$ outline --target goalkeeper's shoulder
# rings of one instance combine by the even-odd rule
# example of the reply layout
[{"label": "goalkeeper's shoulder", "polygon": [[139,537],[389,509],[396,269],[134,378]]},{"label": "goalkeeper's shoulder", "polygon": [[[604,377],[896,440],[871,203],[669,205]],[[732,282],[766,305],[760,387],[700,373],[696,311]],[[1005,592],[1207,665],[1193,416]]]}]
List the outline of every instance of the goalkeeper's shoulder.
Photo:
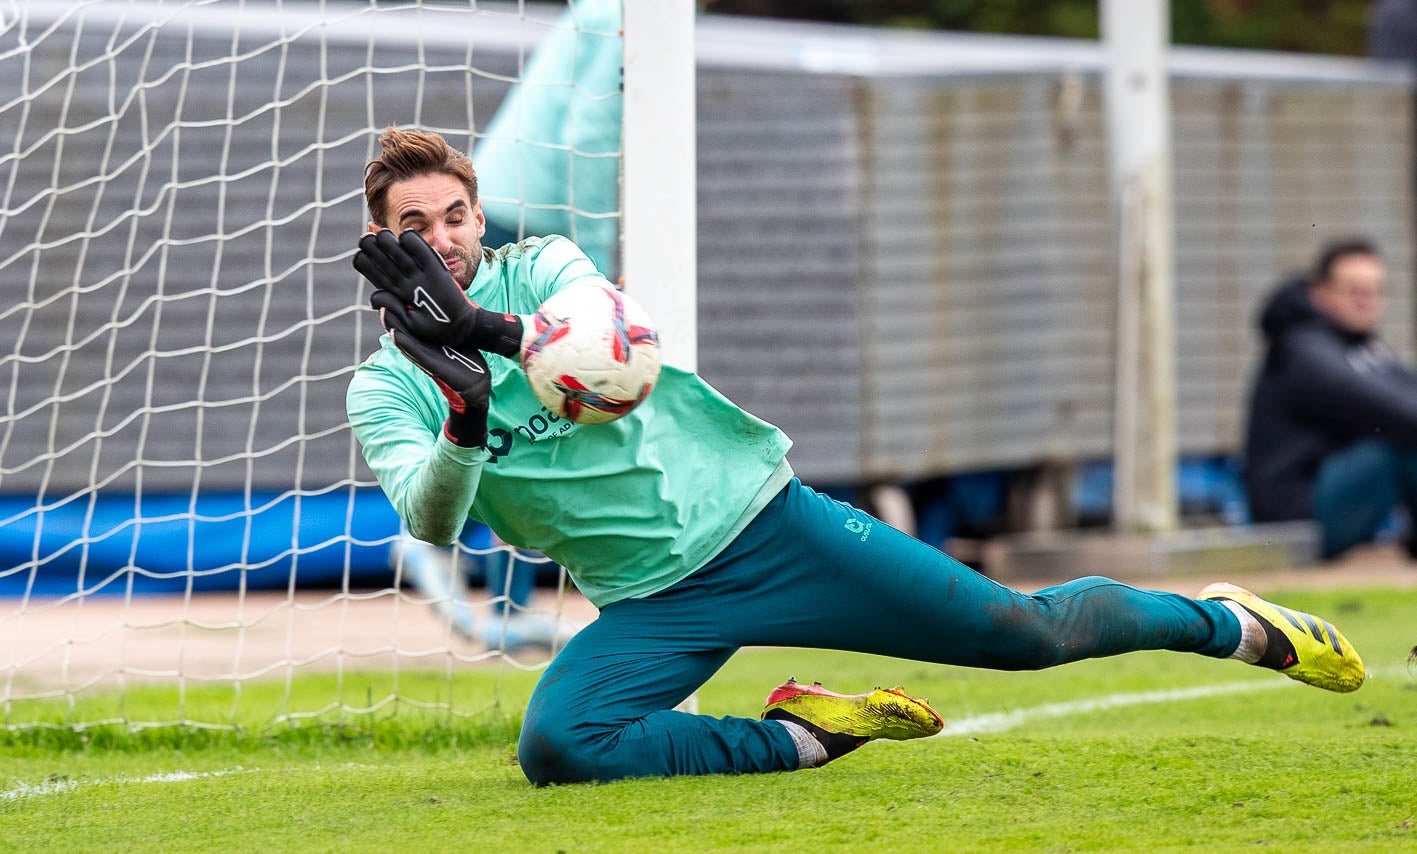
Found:
[{"label": "goalkeeper's shoulder", "polygon": [[527,237],[518,242],[503,247],[498,253],[505,253],[506,260],[530,263],[563,262],[580,259],[589,263],[588,255],[573,241],[564,235],[552,233],[548,235]]},{"label": "goalkeeper's shoulder", "polygon": [[497,250],[505,264],[514,268],[521,268],[542,299],[570,283],[583,281],[604,286],[611,286],[608,280],[596,267],[583,250],[567,237],[555,234],[539,237],[531,237]]},{"label": "goalkeeper's shoulder", "polygon": [[379,347],[357,366],[346,390],[346,408],[352,419],[359,413],[375,408],[382,408],[399,401],[405,401],[410,409],[426,408],[426,402],[430,395],[426,386],[431,384],[423,373],[397,350],[386,334],[379,339]]}]

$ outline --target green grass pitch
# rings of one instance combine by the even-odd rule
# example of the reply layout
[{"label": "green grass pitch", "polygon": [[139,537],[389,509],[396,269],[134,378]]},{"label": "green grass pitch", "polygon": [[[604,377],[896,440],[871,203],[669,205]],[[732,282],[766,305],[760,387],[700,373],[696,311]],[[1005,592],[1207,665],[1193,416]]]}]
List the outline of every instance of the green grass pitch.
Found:
[{"label": "green grass pitch", "polygon": [[[0,848],[9,851],[361,851],[461,849],[546,851],[861,850],[955,851],[1250,850],[1417,851],[1417,618],[1417,591],[1366,590],[1274,595],[1278,601],[1327,616],[1349,633],[1374,675],[1357,694],[1332,695],[1241,664],[1166,653],[1143,653],[1031,673],[996,673],[821,651],[747,650],[699,692],[702,713],[755,715],[768,690],[790,674],[848,692],[897,683],[929,697],[947,721],[947,734],[921,742],[872,744],[820,770],[759,776],[659,779],[533,789],[515,766],[515,717],[534,683],[535,673],[467,673],[454,676],[455,693],[485,697],[497,680],[506,699],[501,711],[464,720],[405,706],[362,716],[326,716],[321,724],[225,732],[181,731],[46,730],[0,733]],[[276,685],[186,692],[187,717],[272,717],[272,704],[287,703],[282,679]],[[385,692],[387,674],[297,677],[289,703],[315,708],[342,692],[348,701]],[[136,718],[171,716],[173,691],[156,689],[93,700]],[[431,698],[448,687],[447,676],[401,674],[400,692]]]}]

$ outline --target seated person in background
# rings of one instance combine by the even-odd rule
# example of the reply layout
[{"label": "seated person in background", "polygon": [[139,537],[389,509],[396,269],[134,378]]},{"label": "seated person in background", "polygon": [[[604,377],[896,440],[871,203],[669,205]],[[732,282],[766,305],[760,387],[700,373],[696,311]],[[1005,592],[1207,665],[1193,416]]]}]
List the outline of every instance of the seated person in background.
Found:
[{"label": "seated person in background", "polygon": [[1374,58],[1417,62],[1417,0],[1376,0],[1370,9],[1368,36],[1368,54]]},{"label": "seated person in background", "polygon": [[1269,346],[1253,391],[1247,442],[1246,482],[1252,516],[1258,522],[1316,519],[1322,528],[1322,557],[1331,559],[1354,546],[1372,541],[1396,507],[1417,508],[1417,375],[1378,339],[1377,330],[1385,308],[1385,267],[1374,246],[1363,239],[1335,242],[1323,249],[1311,274],[1286,280],[1270,298],[1259,321]]}]

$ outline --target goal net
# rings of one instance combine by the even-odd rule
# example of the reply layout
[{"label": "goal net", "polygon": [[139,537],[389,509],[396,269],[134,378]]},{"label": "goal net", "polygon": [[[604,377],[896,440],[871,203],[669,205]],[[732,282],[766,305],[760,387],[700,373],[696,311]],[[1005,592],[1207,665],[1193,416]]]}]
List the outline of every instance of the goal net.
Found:
[{"label": "goal net", "polygon": [[[588,66],[620,51],[620,0],[551,4],[448,2],[0,0],[0,399],[0,713],[7,728],[93,725],[240,727],[369,712],[405,704],[472,716],[499,705],[509,669],[536,670],[548,661],[547,624],[556,643],[595,614],[543,557],[512,552],[472,522],[456,550],[416,550],[364,464],[345,417],[344,388],[381,333],[349,258],[368,220],[362,197],[363,168],[387,125],[437,130],[478,163],[489,220],[512,236],[552,232],[572,235],[613,276],[619,248],[619,87]],[[600,131],[572,139],[543,137],[547,110]],[[540,617],[540,636],[516,636],[514,623]]]}]

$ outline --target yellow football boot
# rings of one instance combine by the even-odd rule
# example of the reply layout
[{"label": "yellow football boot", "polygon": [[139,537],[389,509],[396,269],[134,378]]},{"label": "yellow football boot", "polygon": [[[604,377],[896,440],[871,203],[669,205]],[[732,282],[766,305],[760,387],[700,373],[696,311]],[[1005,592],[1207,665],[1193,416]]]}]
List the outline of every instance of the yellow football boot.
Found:
[{"label": "yellow football boot", "polygon": [[766,720],[784,720],[799,724],[817,739],[827,752],[828,762],[874,739],[905,740],[936,735],[943,727],[942,717],[923,700],[910,697],[899,687],[892,689],[877,688],[865,694],[843,695],[824,689],[819,681],[805,687],[793,677],[772,691],[767,698],[762,718]]},{"label": "yellow football boot", "polygon": [[1222,582],[1207,585],[1196,598],[1203,600],[1229,600],[1241,606],[1257,618],[1267,635],[1267,650],[1256,664],[1280,671],[1291,678],[1327,690],[1344,693],[1357,690],[1365,681],[1366,671],[1359,655],[1347,639],[1331,623],[1311,615],[1271,603],[1236,585]]}]

